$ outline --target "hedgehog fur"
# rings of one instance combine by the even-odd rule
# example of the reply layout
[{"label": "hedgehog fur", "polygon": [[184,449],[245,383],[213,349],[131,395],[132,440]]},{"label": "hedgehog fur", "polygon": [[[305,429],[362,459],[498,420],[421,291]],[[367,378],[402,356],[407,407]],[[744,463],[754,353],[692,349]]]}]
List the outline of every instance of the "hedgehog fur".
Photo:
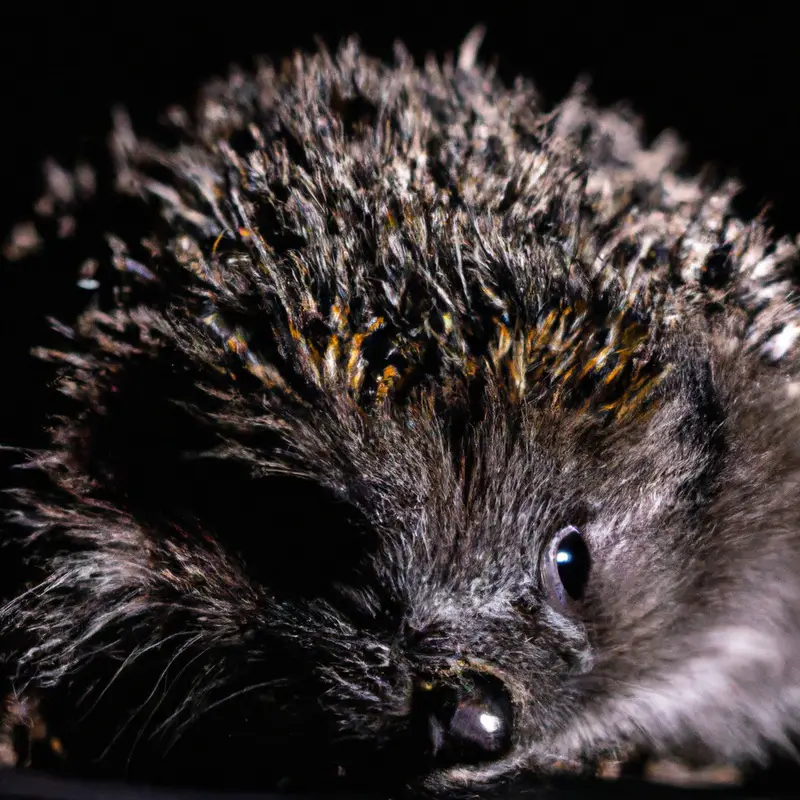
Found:
[{"label": "hedgehog fur", "polygon": [[[48,486],[18,489],[8,529],[22,529],[29,584],[0,611],[4,660],[15,697],[36,697],[78,771],[137,778],[274,785],[282,780],[477,786],[572,758],[590,760],[636,747],[663,754],[698,747],[712,757],[746,764],[788,747],[800,720],[800,384],[797,377],[800,319],[791,281],[798,248],[731,210],[737,184],[679,172],[682,147],[671,133],[644,144],[636,117],[623,109],[598,109],[581,86],[550,112],[525,79],[508,86],[476,59],[477,33],[454,59],[417,66],[401,45],[391,66],[363,55],[355,41],[210,83],[192,113],[173,108],[165,142],[137,138],[125,114],[117,113],[112,139],[117,193],[137,199],[143,223],[134,236],[109,235],[108,279],[73,326],[57,326],[66,344],[37,352],[55,365],[66,408],[53,424],[53,447],[30,458]],[[439,759],[417,697],[435,684],[463,691],[463,675],[486,676],[508,700],[504,746]],[[592,560],[580,599],[566,598],[551,567],[553,537],[565,529],[578,531]]]}]

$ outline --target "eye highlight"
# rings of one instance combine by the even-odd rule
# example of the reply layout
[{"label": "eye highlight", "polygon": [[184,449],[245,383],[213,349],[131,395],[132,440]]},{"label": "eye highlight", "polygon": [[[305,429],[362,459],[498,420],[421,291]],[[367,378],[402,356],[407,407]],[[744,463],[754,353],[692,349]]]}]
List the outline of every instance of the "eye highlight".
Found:
[{"label": "eye highlight", "polygon": [[543,569],[548,592],[554,601],[564,609],[571,601],[580,601],[583,597],[591,569],[591,558],[583,537],[575,527],[568,526],[557,533],[553,538],[546,554]]}]

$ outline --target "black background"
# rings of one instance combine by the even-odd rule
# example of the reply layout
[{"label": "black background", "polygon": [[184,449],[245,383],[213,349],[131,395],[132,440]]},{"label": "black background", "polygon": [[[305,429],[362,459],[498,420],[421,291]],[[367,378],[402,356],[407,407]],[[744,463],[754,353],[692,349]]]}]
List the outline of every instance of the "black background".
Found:
[{"label": "black background", "polygon": [[[258,53],[279,59],[297,48],[313,48],[316,33],[332,46],[344,35],[357,32],[366,50],[390,59],[394,39],[401,38],[418,60],[431,51],[441,55],[454,50],[476,22],[488,26],[481,58],[496,60],[501,76],[510,81],[519,72],[533,78],[548,104],[557,101],[580,75],[591,75],[593,95],[604,104],[626,100],[643,116],[648,137],[667,127],[675,128],[689,145],[690,168],[709,162],[741,178],[747,188],[738,202],[743,215],[753,216],[770,203],[769,218],[780,233],[796,231],[800,166],[797,147],[800,65],[791,10],[736,11],[732,3],[718,6],[593,3],[591,10],[575,3],[500,2],[483,0],[484,7],[466,11],[466,4],[388,0],[365,5],[256,2],[210,2],[86,5],[74,3],[57,9],[19,3],[0,15],[0,240],[4,240],[14,222],[29,217],[32,204],[41,192],[41,164],[50,155],[66,164],[104,147],[112,104],[127,106],[138,129],[148,129],[166,104],[192,102],[194,89],[206,78],[224,73],[232,61],[247,66]],[[48,370],[30,357],[30,347],[47,338],[47,314],[69,319],[87,298],[74,286],[80,258],[67,247],[51,258],[15,263],[0,262],[0,444],[35,446],[43,444]],[[0,451],[0,467],[5,468],[15,457]],[[1,471],[0,486],[9,474]]]}]

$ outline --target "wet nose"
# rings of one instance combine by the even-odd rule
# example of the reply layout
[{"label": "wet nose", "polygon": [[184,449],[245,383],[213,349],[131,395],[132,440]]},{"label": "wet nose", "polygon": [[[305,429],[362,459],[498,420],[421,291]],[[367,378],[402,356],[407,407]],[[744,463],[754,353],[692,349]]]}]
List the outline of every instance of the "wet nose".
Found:
[{"label": "wet nose", "polygon": [[513,724],[513,710],[510,695],[501,680],[489,674],[473,671],[464,671],[435,679],[420,681],[414,703],[414,713],[420,734],[428,754],[439,766],[477,763],[495,760],[506,754],[510,750]]}]

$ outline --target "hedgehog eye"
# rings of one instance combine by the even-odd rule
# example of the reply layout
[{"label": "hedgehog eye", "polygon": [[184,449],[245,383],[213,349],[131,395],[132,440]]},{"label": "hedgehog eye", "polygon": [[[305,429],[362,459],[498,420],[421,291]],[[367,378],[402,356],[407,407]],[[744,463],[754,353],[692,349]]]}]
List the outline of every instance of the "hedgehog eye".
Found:
[{"label": "hedgehog eye", "polygon": [[591,566],[591,558],[583,537],[575,527],[570,526],[561,530],[554,536],[546,554],[544,566],[545,580],[550,594],[560,606],[566,607],[570,601],[582,600],[589,577]]}]

